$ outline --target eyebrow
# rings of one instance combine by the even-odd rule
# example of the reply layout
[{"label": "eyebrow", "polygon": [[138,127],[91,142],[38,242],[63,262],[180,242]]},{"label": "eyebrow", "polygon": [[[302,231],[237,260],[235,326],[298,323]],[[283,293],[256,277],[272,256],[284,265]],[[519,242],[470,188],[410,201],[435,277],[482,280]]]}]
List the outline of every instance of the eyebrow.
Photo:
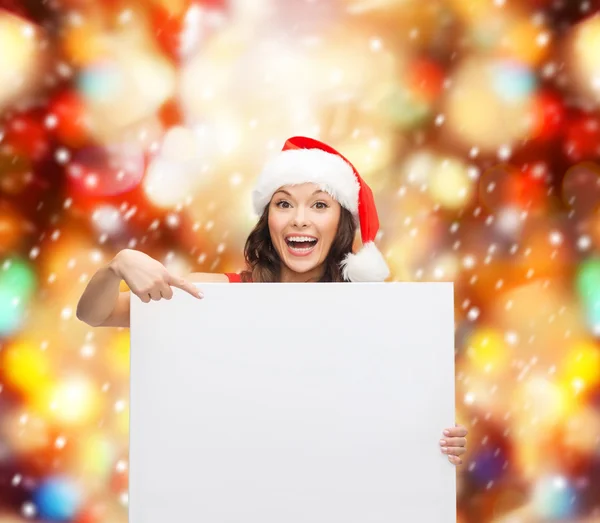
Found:
[{"label": "eyebrow", "polygon": [[[279,193],[280,192],[285,194],[291,197],[292,195],[287,191],[283,189],[279,189],[275,194]],[[322,193],[327,194],[326,192],[320,189],[315,190],[312,195],[317,195],[315,194]]]}]

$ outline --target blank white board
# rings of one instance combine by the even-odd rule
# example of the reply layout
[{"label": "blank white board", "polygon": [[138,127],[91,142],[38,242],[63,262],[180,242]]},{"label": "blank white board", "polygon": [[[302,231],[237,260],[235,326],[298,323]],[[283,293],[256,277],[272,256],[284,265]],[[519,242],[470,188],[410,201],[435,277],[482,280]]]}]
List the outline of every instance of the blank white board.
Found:
[{"label": "blank white board", "polygon": [[438,446],[444,428],[455,425],[453,284],[443,283],[327,284],[198,284],[206,296],[201,301],[175,288],[173,300],[145,303],[131,295],[130,459],[129,496],[129,523],[448,523],[456,521],[456,470]]}]

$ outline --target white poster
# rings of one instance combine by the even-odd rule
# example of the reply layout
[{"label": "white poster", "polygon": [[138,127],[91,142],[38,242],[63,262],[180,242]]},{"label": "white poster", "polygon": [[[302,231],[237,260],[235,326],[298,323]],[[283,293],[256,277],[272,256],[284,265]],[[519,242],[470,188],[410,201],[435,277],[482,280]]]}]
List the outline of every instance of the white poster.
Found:
[{"label": "white poster", "polygon": [[455,425],[453,283],[315,284],[252,284],[198,284],[205,294],[203,301],[175,288],[173,300],[145,303],[132,296],[131,321],[130,489],[129,498],[130,523],[450,523],[456,521],[456,470],[438,446],[444,428]]}]

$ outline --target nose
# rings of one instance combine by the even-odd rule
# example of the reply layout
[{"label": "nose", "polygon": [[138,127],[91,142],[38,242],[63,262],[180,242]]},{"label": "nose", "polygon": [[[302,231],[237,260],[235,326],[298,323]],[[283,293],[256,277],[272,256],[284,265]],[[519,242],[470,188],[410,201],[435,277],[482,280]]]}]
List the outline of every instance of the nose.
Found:
[{"label": "nose", "polygon": [[294,215],[293,220],[293,226],[300,228],[305,228],[309,226],[310,222],[308,218],[305,210],[302,206],[298,206]]}]

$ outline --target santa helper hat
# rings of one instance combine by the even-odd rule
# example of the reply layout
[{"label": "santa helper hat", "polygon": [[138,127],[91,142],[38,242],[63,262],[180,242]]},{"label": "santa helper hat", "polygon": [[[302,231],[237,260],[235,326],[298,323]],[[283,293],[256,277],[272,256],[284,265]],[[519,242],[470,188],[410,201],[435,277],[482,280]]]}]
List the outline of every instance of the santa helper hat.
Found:
[{"label": "santa helper hat", "polygon": [[349,161],[332,147],[313,139],[305,137],[293,137],[286,141],[281,152],[268,162],[259,177],[252,195],[255,212],[260,216],[269,203],[274,193],[283,186],[313,183],[332,196],[343,207],[350,211],[359,224],[363,247],[358,252],[349,254],[341,263],[344,279],[355,282],[382,282],[389,276],[389,269],[383,256],[374,243],[379,227],[378,215],[372,191]]}]

